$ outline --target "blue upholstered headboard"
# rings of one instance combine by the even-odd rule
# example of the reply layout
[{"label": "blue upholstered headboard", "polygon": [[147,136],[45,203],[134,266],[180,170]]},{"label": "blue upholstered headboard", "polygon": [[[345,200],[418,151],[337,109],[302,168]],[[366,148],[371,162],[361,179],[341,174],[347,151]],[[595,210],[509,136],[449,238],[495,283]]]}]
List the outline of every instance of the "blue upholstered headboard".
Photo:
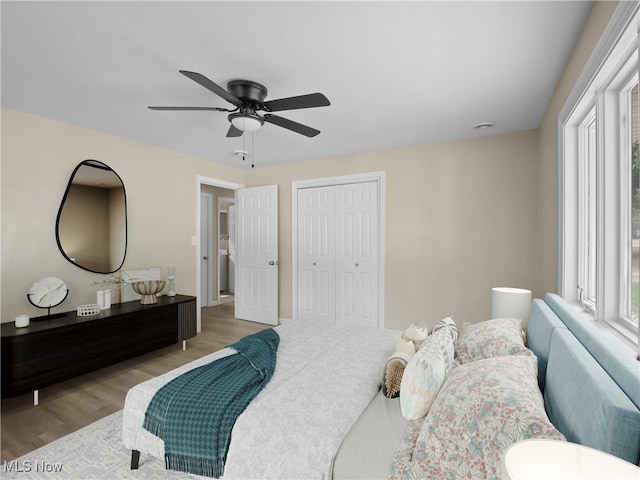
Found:
[{"label": "blue upholstered headboard", "polygon": [[589,446],[617,456],[640,466],[640,363],[630,356],[617,350],[605,340],[599,329],[577,310],[556,295],[546,294],[544,300],[534,298],[527,327],[527,345],[538,356],[538,379],[549,418],[569,441]]}]

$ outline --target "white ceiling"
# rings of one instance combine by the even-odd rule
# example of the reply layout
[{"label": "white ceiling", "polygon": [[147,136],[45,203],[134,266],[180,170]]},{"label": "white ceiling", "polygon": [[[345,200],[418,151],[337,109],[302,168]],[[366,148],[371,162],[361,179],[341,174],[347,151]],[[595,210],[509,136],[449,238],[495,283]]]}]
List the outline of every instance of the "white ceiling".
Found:
[{"label": "white ceiling", "polygon": [[[576,1],[456,2],[413,1],[409,2],[276,2],[215,1],[1,2],[1,83],[2,105],[98,130],[232,166],[250,168],[250,160],[244,162],[231,152],[243,148],[243,138],[225,138],[229,125],[226,112],[172,112],[148,110],[147,105],[232,107],[225,101],[178,72],[179,68],[199,72],[224,87],[230,79],[242,78],[260,82],[269,89],[267,100],[316,92],[325,93],[332,106],[278,113],[279,115],[321,130],[322,134],[310,139],[268,123],[254,134],[256,168],[264,165],[537,128],[593,2]],[[474,131],[473,124],[487,120],[496,122],[490,131]],[[246,135],[244,149],[251,150],[251,137]]]}]

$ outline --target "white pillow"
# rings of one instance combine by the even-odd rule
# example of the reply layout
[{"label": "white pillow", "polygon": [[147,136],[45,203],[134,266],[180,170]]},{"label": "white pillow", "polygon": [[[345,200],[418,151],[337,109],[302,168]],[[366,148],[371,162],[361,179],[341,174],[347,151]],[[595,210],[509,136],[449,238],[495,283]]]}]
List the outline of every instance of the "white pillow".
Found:
[{"label": "white pillow", "polygon": [[410,340],[408,341],[401,337],[397,342],[395,352],[403,352],[411,356],[416,353],[416,347],[414,343]]},{"label": "white pillow", "polygon": [[448,373],[454,365],[454,344],[457,337],[457,329],[452,319],[449,317],[438,322],[434,331],[424,342],[419,350],[410,360],[405,368],[400,387],[400,403],[402,416],[408,420],[415,420],[423,417],[428,413],[429,409]]},{"label": "white pillow", "polygon": [[428,328],[421,325],[421,322],[417,322],[420,323],[417,325],[414,323],[403,332],[401,336],[401,339],[413,342],[418,349],[429,335]]}]

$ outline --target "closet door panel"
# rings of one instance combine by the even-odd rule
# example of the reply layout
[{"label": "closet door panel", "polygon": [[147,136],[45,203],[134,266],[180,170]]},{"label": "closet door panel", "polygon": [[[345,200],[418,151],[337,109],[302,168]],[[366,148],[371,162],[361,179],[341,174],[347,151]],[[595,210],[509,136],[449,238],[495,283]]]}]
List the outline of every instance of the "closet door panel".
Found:
[{"label": "closet door panel", "polygon": [[322,321],[334,324],[335,310],[335,219],[335,194],[334,187],[318,187],[298,190],[298,304],[298,318],[305,320]]},{"label": "closet door panel", "polygon": [[377,303],[378,267],[378,196],[377,181],[336,186],[336,320],[336,324],[343,324],[365,326],[377,326],[378,318]]}]

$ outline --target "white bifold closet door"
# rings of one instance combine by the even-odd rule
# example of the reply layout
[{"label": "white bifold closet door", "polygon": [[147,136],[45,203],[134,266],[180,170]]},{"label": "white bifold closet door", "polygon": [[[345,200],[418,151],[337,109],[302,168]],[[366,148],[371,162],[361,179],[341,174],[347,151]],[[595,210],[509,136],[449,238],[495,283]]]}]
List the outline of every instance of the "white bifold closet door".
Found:
[{"label": "white bifold closet door", "polygon": [[378,306],[379,206],[377,181],[330,186],[298,189],[298,273],[298,318],[304,320],[323,321],[333,324],[368,326],[378,326],[379,315]]}]

